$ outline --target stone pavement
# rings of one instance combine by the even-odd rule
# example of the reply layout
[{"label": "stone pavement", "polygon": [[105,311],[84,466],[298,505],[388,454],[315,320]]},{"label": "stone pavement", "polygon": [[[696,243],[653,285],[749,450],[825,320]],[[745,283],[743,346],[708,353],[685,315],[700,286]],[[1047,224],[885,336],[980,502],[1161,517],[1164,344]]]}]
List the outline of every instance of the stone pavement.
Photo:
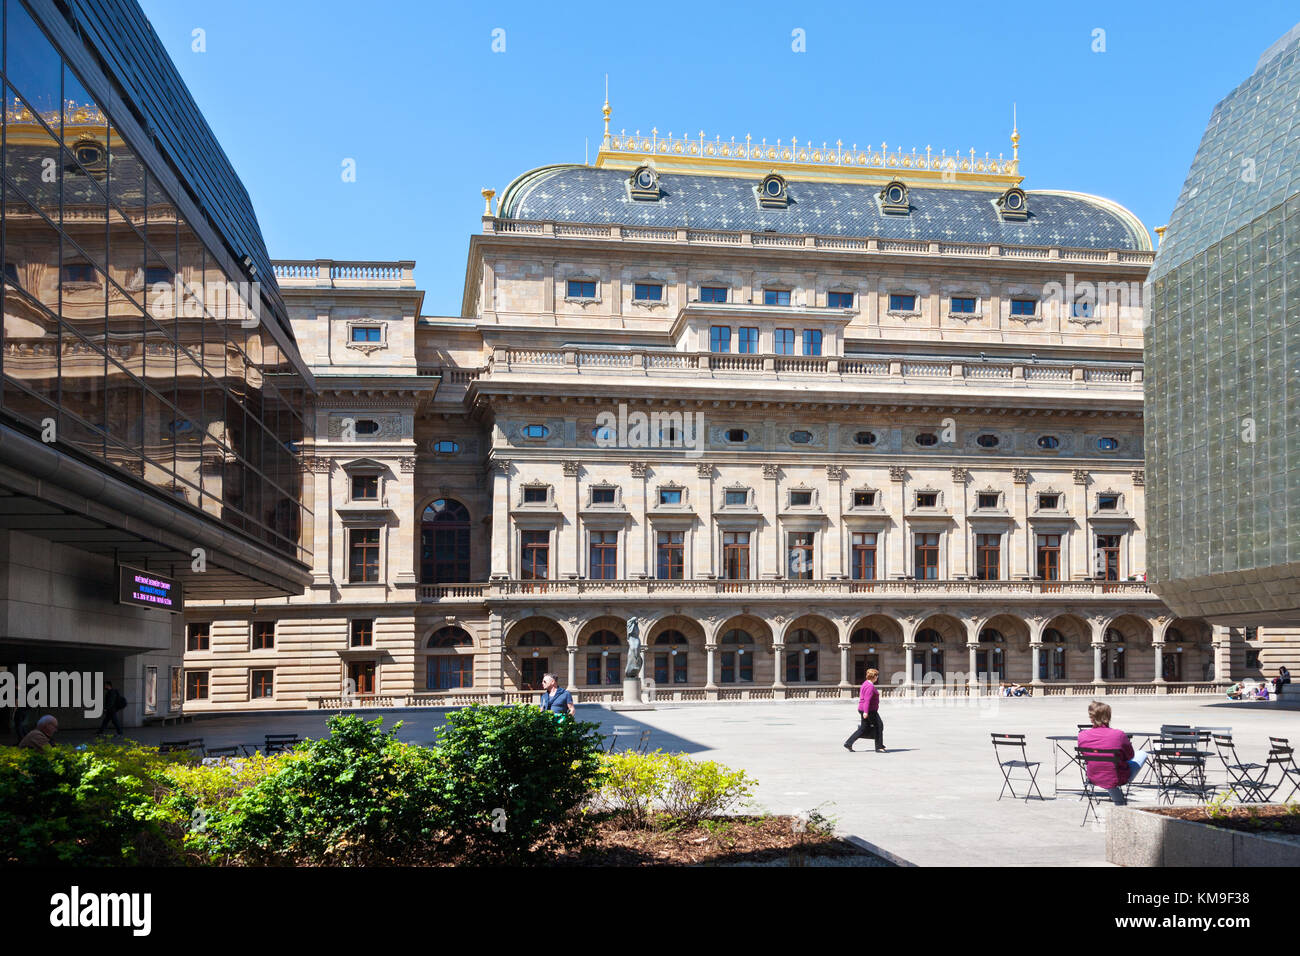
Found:
[{"label": "stone pavement", "polygon": [[[803,701],[662,705],[654,711],[615,713],[596,705],[580,705],[579,717],[600,722],[607,732],[616,724],[651,728],[651,748],[678,751],[745,769],[760,782],[755,801],[767,812],[786,813],[816,809],[837,822],[837,832],[859,838],[884,855],[922,866],[1105,865],[1105,830],[1095,825],[1081,826],[1085,807],[1075,793],[1053,798],[1051,745],[1044,735],[1074,733],[1076,724],[1087,720],[1087,698],[998,698],[983,700],[884,701],[881,709],[889,753],[874,754],[870,740],[859,741],[852,755],[840,746],[857,722],[853,701]],[[1231,727],[1241,758],[1262,762],[1271,734],[1300,743],[1300,714],[1265,703],[1236,703],[1209,697],[1110,698],[1116,728],[1152,732],[1167,723]],[[178,727],[137,729],[130,735],[145,742],[203,736],[208,746],[258,742],[269,732],[320,736],[328,711],[204,718]],[[991,732],[1028,734],[1031,759],[1045,762],[1038,779],[1046,800],[997,800],[1002,781],[990,741]],[[361,716],[403,721],[401,739],[429,744],[442,720],[442,710],[358,711]],[[1062,786],[1078,787],[1077,770],[1061,774]],[[1154,796],[1134,790],[1133,805],[1151,804]],[[1224,780],[1221,764],[1213,757],[1211,782]],[[76,742],[70,733],[61,743]]]}]

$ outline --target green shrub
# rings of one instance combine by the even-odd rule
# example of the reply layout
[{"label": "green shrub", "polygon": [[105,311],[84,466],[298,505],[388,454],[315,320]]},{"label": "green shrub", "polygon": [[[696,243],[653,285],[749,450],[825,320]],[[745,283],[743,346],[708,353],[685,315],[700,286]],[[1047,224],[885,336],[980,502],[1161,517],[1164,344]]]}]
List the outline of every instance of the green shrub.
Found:
[{"label": "green shrub", "polygon": [[43,750],[0,748],[0,863],[7,865],[163,865],[181,862],[181,831],[173,814],[156,802],[160,789],[155,776],[166,762],[154,749],[130,746],[94,747],[79,751],[57,746]]},{"label": "green shrub", "polygon": [[[302,744],[291,758],[270,767],[256,765],[247,773],[261,778],[206,814],[205,827],[190,843],[203,845],[216,860],[248,864],[327,865],[401,864],[425,860],[436,844],[439,825],[434,754],[426,748],[402,743],[395,737],[399,724],[384,732],[381,718],[367,722],[354,715],[339,715],[329,718],[330,737]],[[224,785],[237,786],[239,781],[229,778]]]},{"label": "green shrub", "polygon": [[578,812],[598,785],[600,737],[597,724],[580,722],[532,707],[474,705],[449,713],[437,740],[439,803],[452,849],[486,859],[521,859],[529,849],[539,851],[582,842],[586,820]]},{"label": "green shrub", "polygon": [[649,754],[619,753],[602,755],[603,778],[599,798],[601,804],[623,814],[631,825],[644,826],[653,822],[655,808],[660,809],[673,824],[692,825],[706,818],[727,813],[752,795],[756,782],[742,770],[733,770],[714,761],[698,761],[681,754],[667,754],[658,751]]}]

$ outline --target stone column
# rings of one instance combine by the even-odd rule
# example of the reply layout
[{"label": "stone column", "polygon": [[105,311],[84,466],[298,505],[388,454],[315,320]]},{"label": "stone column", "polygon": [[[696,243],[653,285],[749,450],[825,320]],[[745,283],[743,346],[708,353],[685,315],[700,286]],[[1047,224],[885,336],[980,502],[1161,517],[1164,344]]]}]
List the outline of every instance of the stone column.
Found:
[{"label": "stone column", "polygon": [[505,652],[504,635],[507,627],[499,613],[491,611],[488,624],[487,654],[481,656],[476,654],[475,679],[476,687],[481,678],[490,692],[489,703],[500,703],[504,702]]},{"label": "stone column", "polygon": [[705,643],[706,657],[706,690],[712,691],[716,692],[717,688],[715,677],[715,657],[718,649],[718,645],[714,643]]},{"label": "stone column", "polygon": [[847,688],[852,686],[849,680],[849,655],[852,645],[849,643],[839,643],[840,657],[840,662],[841,676],[839,684],[840,688]]},{"label": "stone column", "polygon": [[976,655],[980,645],[976,642],[967,642],[968,656],[968,678],[967,683],[968,687],[974,687],[978,682]]},{"label": "stone column", "polygon": [[[889,545],[886,566],[888,577],[896,578],[909,575],[909,570],[907,558],[906,487],[907,469],[902,466],[890,466],[889,473],[891,481],[890,496],[887,507],[894,520],[888,536]],[[911,677],[911,672],[909,667],[909,682]]]},{"label": "stone column", "polygon": [[[1166,684],[1163,675],[1163,659],[1164,643],[1161,641],[1153,641],[1154,661],[1154,674],[1153,683],[1160,685]],[[1158,688],[1156,693],[1160,693],[1163,688]]]},{"label": "stone column", "polygon": [[1214,670],[1213,681],[1218,684],[1226,684],[1231,682],[1231,652],[1232,628],[1224,626],[1213,625]]},{"label": "stone column", "polygon": [[412,521],[410,516],[415,514],[416,502],[415,497],[414,476],[416,469],[416,458],[404,457],[399,460],[397,471],[403,477],[389,498],[399,516],[399,531],[397,535],[396,558],[390,565],[396,572],[392,579],[397,586],[414,587],[417,581],[416,557],[419,545],[420,523],[418,514]]},{"label": "stone column", "polygon": [[509,475],[511,464],[507,459],[495,459],[492,463],[492,511],[490,577],[494,579],[508,579],[511,575],[511,524],[509,502]]},{"label": "stone column", "polygon": [[772,688],[780,692],[782,697],[785,686],[782,677],[784,662],[784,653],[785,647],[783,643],[776,643],[772,644],[774,663],[774,674]]},{"label": "stone column", "polygon": [[569,645],[566,647],[568,668],[567,673],[568,682],[566,688],[571,690],[576,684],[576,657],[579,649],[578,645]]},{"label": "stone column", "polygon": [[1093,654],[1093,664],[1094,670],[1093,683],[1099,685],[1103,683],[1102,676],[1102,656],[1104,644],[1100,642],[1095,642],[1092,644]]},{"label": "stone column", "polygon": [[1041,641],[1032,641],[1030,644],[1031,658],[1031,683],[1034,685],[1040,685],[1044,682],[1040,677],[1041,654],[1043,650]]},{"label": "stone column", "polygon": [[906,677],[904,685],[910,687],[914,685],[914,661],[915,643],[910,641],[905,641],[904,645],[905,661],[905,669]]}]

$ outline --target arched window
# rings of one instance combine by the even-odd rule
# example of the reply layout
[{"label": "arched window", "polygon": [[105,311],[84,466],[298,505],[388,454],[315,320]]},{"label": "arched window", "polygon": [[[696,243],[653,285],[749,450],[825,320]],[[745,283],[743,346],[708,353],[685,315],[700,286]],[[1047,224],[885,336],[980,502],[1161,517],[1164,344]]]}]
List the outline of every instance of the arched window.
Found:
[{"label": "arched window", "polygon": [[688,641],[680,631],[669,629],[660,633],[654,640],[655,647],[662,648],[653,654],[654,679],[657,684],[686,684],[688,680]]},{"label": "arched window", "polygon": [[991,644],[996,645],[990,649],[981,649],[976,651],[976,675],[988,674],[989,679],[1005,680],[1005,654],[1002,647],[997,645],[1004,643],[1004,638],[1000,631],[992,628],[983,628],[979,634],[978,642],[982,644]]},{"label": "arched window", "polygon": [[939,632],[932,628],[924,628],[917,632],[916,639],[916,643],[942,643],[943,639]]},{"label": "arched window", "polygon": [[1062,632],[1054,628],[1048,628],[1043,631],[1042,638],[1042,647],[1039,654],[1038,677],[1042,679],[1062,680],[1066,677],[1065,662],[1065,648],[1066,638]]},{"label": "arched window", "polygon": [[538,630],[530,630],[523,635],[518,642],[518,647],[550,647],[553,643],[551,636],[545,632]]},{"label": "arched window", "polygon": [[754,640],[750,634],[743,629],[733,628],[724,632],[720,640],[721,647],[719,655],[720,663],[720,682],[724,684],[752,683],[753,679],[754,655],[753,650]]},{"label": "arched window", "polygon": [[470,581],[470,526],[468,510],[459,502],[452,499],[437,499],[426,508],[421,520],[420,581],[426,584],[461,583]]},{"label": "arched window", "polygon": [[943,639],[941,634],[933,628],[924,628],[917,632],[915,639],[916,643],[932,645],[918,654],[914,661],[913,668],[919,668],[923,680],[925,674],[937,673],[944,674],[944,653],[942,647]]},{"label": "arched window", "polygon": [[617,649],[621,647],[621,642],[613,632],[606,629],[600,629],[591,634],[587,641],[590,648],[586,658],[585,683],[590,686],[617,685],[622,682],[621,655]]},{"label": "arched window", "polygon": [[1104,637],[1104,642],[1109,645],[1119,645],[1112,647],[1105,647],[1102,651],[1102,672],[1101,676],[1103,680],[1121,680],[1125,679],[1126,670],[1125,665],[1125,649],[1123,645],[1125,639],[1122,633],[1114,628],[1107,628]]},{"label": "arched window", "polygon": [[617,636],[612,632],[606,629],[602,629],[593,633],[588,639],[588,645],[605,646],[619,646],[621,643]]},{"label": "arched window", "polygon": [[721,638],[720,643],[725,644],[739,644],[750,645],[754,644],[754,640],[750,634],[742,629],[733,628],[725,632]]},{"label": "arched window", "polygon": [[814,682],[818,679],[819,655],[819,640],[816,634],[809,629],[802,628],[792,631],[786,641],[786,681],[791,683]]},{"label": "arched window", "polygon": [[882,639],[878,632],[871,628],[859,628],[853,632],[850,643],[855,644],[875,644],[882,643]]},{"label": "arched window", "polygon": [[473,646],[473,640],[467,632],[460,628],[452,626],[448,626],[435,631],[429,638],[426,646],[430,649],[452,648],[460,646]]},{"label": "arched window", "polygon": [[999,643],[1004,642],[1004,638],[1000,631],[992,628],[984,628],[979,635],[979,643]]},{"label": "arched window", "polygon": [[687,644],[688,642],[684,635],[680,631],[669,629],[660,633],[653,642],[657,645],[668,645]]}]

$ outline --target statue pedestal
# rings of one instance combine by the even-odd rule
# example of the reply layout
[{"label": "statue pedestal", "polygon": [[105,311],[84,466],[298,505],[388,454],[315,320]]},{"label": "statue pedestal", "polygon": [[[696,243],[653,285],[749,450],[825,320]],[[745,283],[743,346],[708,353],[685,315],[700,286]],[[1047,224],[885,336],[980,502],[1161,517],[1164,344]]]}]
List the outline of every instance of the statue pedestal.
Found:
[{"label": "statue pedestal", "polygon": [[626,711],[655,710],[655,705],[643,701],[641,678],[626,678],[623,683],[623,702],[611,704],[611,709],[615,711]]}]

